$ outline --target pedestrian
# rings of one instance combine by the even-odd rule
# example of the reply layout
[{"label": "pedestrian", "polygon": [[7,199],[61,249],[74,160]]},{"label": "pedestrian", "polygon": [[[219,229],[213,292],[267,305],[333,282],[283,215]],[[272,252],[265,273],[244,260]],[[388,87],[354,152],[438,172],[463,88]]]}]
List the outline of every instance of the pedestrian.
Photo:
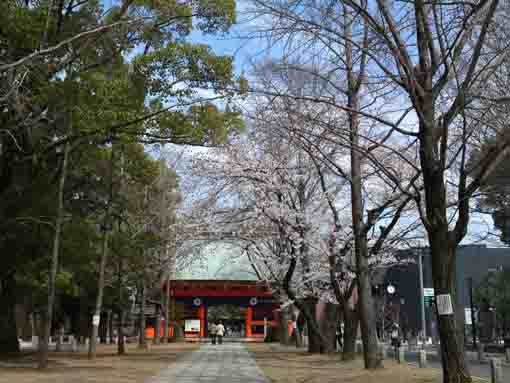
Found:
[{"label": "pedestrian", "polygon": [[216,327],[216,335],[218,342],[218,344],[222,344],[222,340],[225,333],[225,328],[222,323],[221,320]]},{"label": "pedestrian", "polygon": [[215,345],[216,343],[217,325],[213,322],[210,327],[210,329],[209,331],[211,336],[212,344]]},{"label": "pedestrian", "polygon": [[396,323],[393,327],[391,334],[391,343],[395,351],[395,358],[397,358],[398,350],[400,347],[399,331],[398,326]]},{"label": "pedestrian", "polygon": [[342,337],[343,337],[342,325],[340,322],[337,327],[336,334],[336,338],[338,350],[339,352],[342,348],[343,349]]}]

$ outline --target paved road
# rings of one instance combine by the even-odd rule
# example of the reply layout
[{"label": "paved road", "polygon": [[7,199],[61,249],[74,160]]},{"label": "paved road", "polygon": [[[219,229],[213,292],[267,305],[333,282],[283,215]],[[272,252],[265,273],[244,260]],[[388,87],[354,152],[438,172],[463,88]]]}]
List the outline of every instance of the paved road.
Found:
[{"label": "paved road", "polygon": [[[468,364],[469,370],[472,376],[486,379],[490,380],[491,375],[489,363],[480,363],[472,360],[468,360]],[[428,352],[427,359],[428,363],[428,367],[440,369],[441,367],[441,362],[437,355],[432,354]],[[419,363],[418,362],[418,352],[414,351],[407,351],[405,357],[407,362],[415,364]],[[510,377],[510,367],[507,365],[503,365],[503,377]],[[394,353],[392,351],[388,352],[388,357],[394,357]]]},{"label": "paved road", "polygon": [[212,383],[216,382],[220,383],[268,383],[268,381],[242,343],[226,343],[221,345],[202,344],[199,349],[186,356],[186,357],[172,364],[168,369],[163,371],[158,375],[150,379],[147,383]]}]

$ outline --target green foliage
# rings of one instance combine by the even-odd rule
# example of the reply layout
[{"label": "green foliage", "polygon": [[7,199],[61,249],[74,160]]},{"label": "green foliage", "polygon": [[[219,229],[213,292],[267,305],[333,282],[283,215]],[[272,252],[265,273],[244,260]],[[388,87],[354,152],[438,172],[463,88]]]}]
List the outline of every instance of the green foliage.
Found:
[{"label": "green foliage", "polygon": [[171,41],[160,50],[138,56],[133,63],[134,67],[148,80],[147,89],[150,96],[155,97],[162,101],[169,101],[176,97],[188,97],[201,88],[210,88],[217,91],[221,91],[231,85],[233,72],[232,58],[228,56],[218,56],[214,54],[209,46],[201,44],[180,43]]},{"label": "green foliage", "polygon": [[475,290],[474,297],[478,305],[487,304],[496,309],[496,316],[500,322],[510,322],[510,269],[501,271],[490,273]]},{"label": "green foliage", "polygon": [[[234,132],[238,132],[243,130],[244,126],[243,120],[238,112],[224,111],[220,111],[217,106],[211,103],[205,103],[191,106],[186,112],[172,112],[164,113],[158,116],[153,120],[154,128],[151,133],[156,136],[172,137],[172,142],[191,144],[219,144],[226,141],[228,135]],[[153,105],[153,108],[162,107],[159,105]]]},{"label": "green foliage", "polygon": [[[178,178],[174,171],[149,156],[141,143],[160,142],[201,145],[220,144],[243,128],[240,114],[204,100],[204,94],[214,93],[211,98],[230,98],[236,95],[236,81],[231,57],[216,55],[208,45],[188,43],[186,38],[194,29],[206,33],[225,33],[235,21],[235,0],[178,1],[174,0],[134,0],[121,15],[121,5],[107,10],[101,0],[91,0],[81,3],[65,0],[56,3],[59,8],[48,21],[48,0],[8,1],[3,2],[0,14],[0,48],[2,65],[15,62],[37,52],[43,46],[52,47],[79,34],[121,20],[130,22],[76,39],[44,56],[37,56],[7,71],[0,71],[0,127],[0,252],[4,267],[0,271],[0,280],[13,280],[22,300],[23,294],[30,295],[35,310],[45,306],[57,203],[57,182],[62,170],[62,149],[65,141],[71,142],[71,152],[64,194],[65,217],[60,248],[60,263],[56,281],[57,297],[66,302],[95,296],[106,206],[109,201],[112,224],[105,303],[111,307],[127,300],[130,288],[140,281],[140,270],[148,267],[150,276],[155,282],[161,272],[158,262],[165,243],[170,217],[173,223],[179,195],[168,191],[178,188]],[[45,45],[41,40],[43,35],[49,36]]]},{"label": "green foliage", "polygon": [[[487,179],[481,190],[481,194],[479,200],[479,205],[482,210],[492,215],[495,227],[500,231],[500,238],[503,243],[510,245],[510,158],[505,158],[494,170]],[[491,149],[491,144],[486,144],[483,150],[483,154]],[[472,159],[481,158],[481,152],[473,154]]]}]

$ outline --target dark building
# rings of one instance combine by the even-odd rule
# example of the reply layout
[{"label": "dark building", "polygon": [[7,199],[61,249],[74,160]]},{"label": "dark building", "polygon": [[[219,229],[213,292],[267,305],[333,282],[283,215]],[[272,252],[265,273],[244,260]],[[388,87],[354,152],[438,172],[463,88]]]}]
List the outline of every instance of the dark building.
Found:
[{"label": "dark building", "polygon": [[[400,325],[403,325],[411,334],[418,334],[421,329],[421,315],[418,262],[418,254],[423,254],[423,272],[424,288],[433,288],[429,248],[416,248],[399,252],[399,257],[403,262],[388,268],[380,280],[381,290],[385,289],[390,284],[396,288],[394,294],[384,294],[385,307],[393,310]],[[456,312],[464,316],[464,309],[470,308],[469,278],[473,278],[473,286],[476,288],[488,273],[502,269],[510,268],[510,248],[489,248],[484,245],[466,245],[458,247],[456,270],[457,281]],[[432,306],[428,306],[425,309],[427,336],[437,336],[435,316]]]}]

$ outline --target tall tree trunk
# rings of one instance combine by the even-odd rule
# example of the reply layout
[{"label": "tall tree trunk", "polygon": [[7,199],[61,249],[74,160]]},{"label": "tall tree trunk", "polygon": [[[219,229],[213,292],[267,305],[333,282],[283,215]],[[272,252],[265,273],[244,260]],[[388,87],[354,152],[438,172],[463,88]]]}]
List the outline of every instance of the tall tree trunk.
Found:
[{"label": "tall tree trunk", "polygon": [[112,344],[114,343],[114,335],[113,316],[114,314],[112,310],[109,310],[108,315],[108,329],[109,343]]},{"label": "tall tree trunk", "polygon": [[122,281],[124,261],[121,255],[118,259],[118,267],[117,282],[118,282],[117,289],[118,299],[117,308],[118,306],[117,314],[118,318],[117,325],[117,355],[125,355],[125,342],[123,330],[124,328],[124,322],[123,295],[123,288]]},{"label": "tall tree trunk", "polygon": [[308,298],[302,301],[303,308],[306,312],[305,317],[307,325],[308,335],[308,353],[320,353],[322,344],[321,343],[321,335],[319,332],[319,328],[318,324],[316,320],[316,306],[317,300],[314,298]]},{"label": "tall tree trunk", "polygon": [[103,312],[100,318],[100,322],[99,333],[100,343],[105,344],[107,343],[108,322],[108,312]]},{"label": "tall tree trunk", "polygon": [[[464,383],[472,381],[467,367],[463,345],[463,329],[459,326],[455,315],[437,315],[438,321],[438,327],[440,339],[441,355],[443,370],[443,383]],[[431,247],[432,254],[436,254],[432,258],[432,269],[435,294],[450,294],[454,310],[456,301],[455,250],[444,245],[445,242],[441,239],[441,236],[433,237],[429,236],[429,240]]]},{"label": "tall tree trunk", "polygon": [[[351,203],[356,265],[357,282],[359,301],[359,310],[363,344],[365,368],[370,369],[381,367],[382,363],[378,355],[378,344],[376,328],[376,318],[373,298],[371,294],[371,286],[368,257],[367,235],[363,216],[364,212],[362,188],[362,181],[361,154],[359,148],[359,106],[360,77],[355,76],[353,65],[352,26],[353,18],[346,9],[345,14],[345,35],[346,45],[345,49],[348,89],[348,105],[352,111],[349,114],[350,151],[351,169]],[[364,76],[362,72],[357,76]]]},{"label": "tall tree trunk", "polygon": [[146,322],[145,315],[145,308],[146,292],[146,288],[145,277],[142,277],[141,297],[140,298],[141,300],[140,304],[139,331],[139,343],[138,347],[142,349],[146,349],[147,345],[145,333]]},{"label": "tall tree trunk", "polygon": [[357,310],[357,305],[353,308],[349,307],[346,303],[343,308],[344,329],[343,332],[343,341],[342,360],[354,360],[356,356],[356,352],[355,348],[357,335],[359,324],[359,316]]},{"label": "tall tree trunk", "polygon": [[[43,331],[42,338],[39,344],[39,354],[38,367],[42,369],[46,368],[48,360],[49,340],[51,334],[55,297],[55,283],[59,260],[60,241],[63,222],[64,208],[64,190],[68,164],[68,160],[70,149],[70,143],[65,143],[64,154],[61,173],[59,183],[57,201],[57,212],[55,222],[55,228],[52,253],[51,268],[48,283],[48,291],[46,312],[43,318]],[[71,116],[67,115],[70,124]]]},{"label": "tall tree trunk", "polygon": [[[166,288],[164,300],[164,314],[165,312],[163,335],[163,340],[166,344],[170,342],[169,332],[170,318],[170,271],[166,282]],[[168,245],[167,247],[167,254],[168,252]]]},{"label": "tall tree trunk", "polygon": [[89,328],[89,313],[88,300],[86,295],[86,291],[82,288],[80,288],[80,304],[79,313],[78,336],[78,340],[80,344],[85,344],[85,339],[88,335],[90,333]]},{"label": "tall tree trunk", "polygon": [[282,308],[279,312],[279,323],[280,337],[279,335],[280,344],[286,346],[290,345],[290,338],[288,330],[288,327],[289,313],[287,308]]},{"label": "tall tree trunk", "polygon": [[122,307],[123,306],[119,306],[118,314],[117,333],[117,354],[120,355],[124,355],[125,353],[125,341],[123,329],[124,325],[124,311]]},{"label": "tall tree trunk", "polygon": [[94,315],[93,314],[91,336],[89,345],[88,358],[90,359],[94,359],[96,355],[97,341],[100,318],[102,308],[102,304],[104,289],[105,275],[105,271],[108,253],[109,231],[106,227],[103,234],[102,249],[102,253],[99,272],[98,291],[96,299]]},{"label": "tall tree trunk", "polygon": [[155,330],[155,334],[153,342],[155,344],[159,344],[161,340],[161,312],[159,306],[158,306],[156,310]]},{"label": "tall tree trunk", "polygon": [[[382,363],[378,355],[378,345],[376,327],[376,317],[374,307],[374,302],[371,292],[371,285],[369,269],[367,240],[364,228],[363,213],[363,208],[361,170],[361,156],[358,149],[359,141],[359,135],[358,131],[359,127],[358,115],[355,113],[350,113],[349,120],[350,120],[351,162],[351,201],[353,228],[354,233],[355,253],[359,306],[360,322],[361,326],[364,354],[365,368],[370,369],[381,367]],[[349,95],[349,104],[355,111],[359,107],[357,95]]]},{"label": "tall tree trunk", "polygon": [[301,313],[299,313],[296,322],[296,347],[299,348],[303,347],[303,342],[304,344],[303,337],[306,321],[304,317]]},{"label": "tall tree trunk", "polygon": [[106,206],[103,224],[103,235],[101,257],[99,272],[98,289],[95,306],[95,309],[92,322],[92,332],[90,340],[88,356],[89,359],[94,359],[96,354],[97,341],[99,324],[102,307],[105,279],[105,271],[108,257],[110,232],[112,228],[111,226],[110,211],[113,198],[113,193],[114,161],[114,152],[115,146],[112,140],[112,148],[111,146],[109,175],[110,177],[109,194]]},{"label": "tall tree trunk", "polygon": [[376,318],[373,298],[371,294],[371,284],[369,271],[368,259],[366,255],[366,241],[362,239],[362,250],[357,256],[356,264],[358,284],[359,302],[359,313],[363,346],[363,352],[364,356],[365,368],[372,369],[382,367],[382,362],[378,353],[378,343],[376,327]]},{"label": "tall tree trunk", "polygon": [[336,352],[336,332],[338,320],[338,305],[327,302],[320,324],[321,333],[326,342],[321,344],[321,353],[332,353]]},{"label": "tall tree trunk", "polygon": [[0,308],[1,306],[0,315],[0,353],[16,353],[20,351],[17,335],[17,324],[15,318],[15,314],[16,290],[13,276],[0,281]]},{"label": "tall tree trunk", "polygon": [[[448,221],[447,206],[447,193],[445,184],[444,165],[439,154],[440,148],[433,134],[440,128],[435,126],[435,114],[432,93],[423,99],[424,121],[420,122],[419,134],[420,144],[420,160],[423,177],[426,217],[422,217],[427,233],[431,252],[432,272],[435,294],[449,294],[453,305],[455,305],[456,267],[456,251],[457,243],[456,230],[450,232]],[[444,383],[472,383],[465,359],[462,338],[459,333],[464,330],[458,328],[455,315],[438,315],[438,328],[439,332]],[[443,142],[441,147],[447,144]]]}]

